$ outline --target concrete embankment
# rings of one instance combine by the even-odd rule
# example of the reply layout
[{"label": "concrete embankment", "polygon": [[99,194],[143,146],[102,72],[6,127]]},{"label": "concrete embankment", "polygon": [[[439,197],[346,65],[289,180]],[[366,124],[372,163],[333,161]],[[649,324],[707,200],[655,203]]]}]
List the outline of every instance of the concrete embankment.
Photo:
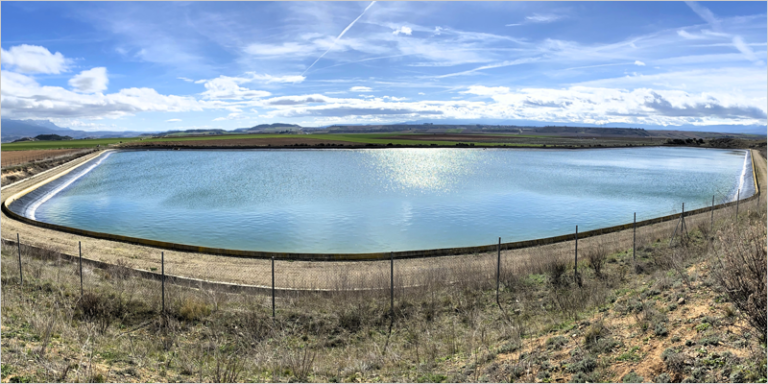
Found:
[{"label": "concrete embankment", "polygon": [[[47,176],[29,180],[3,188],[3,238],[13,238],[18,231],[22,237],[22,243],[74,256],[78,242],[82,242],[85,258],[108,265],[121,260],[128,263],[138,270],[146,271],[158,267],[160,251],[165,251],[166,270],[170,275],[187,276],[194,281],[218,281],[224,284],[239,284],[258,287],[270,286],[271,266],[266,258],[277,257],[279,271],[278,286],[300,289],[329,289],[342,284],[339,279],[360,280],[359,288],[374,288],[374,281],[387,274],[389,253],[345,255],[281,254],[226,250],[167,243],[85,231],[37,222],[21,216],[7,209],[6,203],[18,198],[55,179],[73,171],[99,155],[93,155],[51,171]],[[435,271],[462,268],[484,270],[495,263],[497,244],[487,246],[401,252],[393,254],[397,259],[410,259],[397,262],[402,285],[414,285],[425,271]],[[502,244],[502,263],[529,262],[544,253],[566,257],[573,249],[573,233],[549,238]],[[609,244],[611,249],[626,249],[631,243],[632,223],[579,234],[580,248],[599,242]],[[680,214],[638,222],[639,227],[650,237],[657,233],[669,236]],[[687,217],[709,217],[710,207],[685,213]],[[717,208],[734,207],[734,203],[722,204]],[[757,172],[753,169],[754,180],[758,182]],[[754,158],[764,161],[758,154],[753,153]],[[327,260],[321,264],[309,260]],[[299,261],[286,262],[285,258]],[[753,198],[739,202],[744,204]]]}]

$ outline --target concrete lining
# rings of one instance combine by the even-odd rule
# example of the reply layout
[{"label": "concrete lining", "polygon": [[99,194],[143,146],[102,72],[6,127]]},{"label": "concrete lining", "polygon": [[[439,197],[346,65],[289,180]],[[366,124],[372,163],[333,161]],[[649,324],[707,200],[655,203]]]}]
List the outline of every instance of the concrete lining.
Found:
[{"label": "concrete lining", "polygon": [[[335,254],[311,253],[287,253],[238,250],[188,245],[92,231],[36,221],[18,214],[9,209],[8,205],[23,196],[67,174],[109,151],[104,151],[74,167],[25,189],[5,199],[0,207],[7,217],[27,224],[82,236],[148,246],[162,249],[246,258],[267,259],[274,258],[280,260],[323,261],[362,261],[385,260],[390,258],[390,252]],[[392,252],[392,257],[397,259],[420,258],[492,252],[497,249],[497,244],[481,246]],[[506,250],[526,248],[574,240],[574,233],[551,237],[500,244]],[[580,239],[631,229],[634,223],[628,223],[579,233]],[[681,214],[673,214],[635,223],[638,227],[650,225],[678,219]],[[750,197],[740,200],[744,202],[760,197],[754,162],[754,156],[750,156],[756,193]],[[685,212],[685,217],[710,211],[711,207],[707,207]],[[736,205],[737,201],[714,206],[718,209]]]}]

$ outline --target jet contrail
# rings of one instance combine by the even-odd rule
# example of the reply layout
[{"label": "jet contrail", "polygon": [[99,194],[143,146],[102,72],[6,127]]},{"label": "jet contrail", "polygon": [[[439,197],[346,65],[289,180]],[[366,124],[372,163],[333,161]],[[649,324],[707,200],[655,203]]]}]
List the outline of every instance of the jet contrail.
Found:
[{"label": "jet contrail", "polygon": [[339,35],[334,41],[330,47],[319,57],[302,73],[302,76],[310,69],[323,57],[333,48],[334,48],[337,41],[357,22],[365,13],[376,1],[372,1],[359,16],[346,27]]}]

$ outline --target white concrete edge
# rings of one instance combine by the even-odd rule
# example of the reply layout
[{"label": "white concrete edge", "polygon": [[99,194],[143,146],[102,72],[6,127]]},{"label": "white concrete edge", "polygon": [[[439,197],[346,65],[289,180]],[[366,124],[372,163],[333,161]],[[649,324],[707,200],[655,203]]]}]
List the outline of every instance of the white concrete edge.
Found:
[{"label": "white concrete edge", "polygon": [[[1,191],[6,189],[31,180],[44,175],[67,165],[74,161],[80,160],[83,156],[82,156],[81,156],[55,167],[42,172],[21,180],[15,182],[5,186],[1,187],[0,190]],[[106,149],[108,150],[104,150],[99,154],[109,151],[114,151],[111,149]],[[84,156],[89,156],[86,153]],[[98,157],[97,155],[93,158]]]}]

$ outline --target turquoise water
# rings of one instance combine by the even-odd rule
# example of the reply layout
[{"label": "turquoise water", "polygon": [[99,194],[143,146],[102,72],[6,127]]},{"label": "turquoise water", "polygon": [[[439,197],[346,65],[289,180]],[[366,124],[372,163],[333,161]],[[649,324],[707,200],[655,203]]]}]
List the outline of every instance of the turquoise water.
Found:
[{"label": "turquoise water", "polygon": [[[631,222],[634,211],[640,220],[678,212],[685,201],[687,210],[710,206],[713,194],[719,203],[733,198],[739,185],[751,185],[751,168],[745,173],[745,151],[680,148],[644,148],[577,150],[477,149],[258,150],[118,151],[103,157],[86,172],[76,172],[10,208],[41,221],[102,232],[202,246],[268,251],[329,253],[355,253],[440,248],[494,244],[499,236],[506,242],[572,233],[577,224],[582,231]],[[742,174],[748,174],[748,182],[742,182]],[[750,193],[743,190],[742,199]]]}]

